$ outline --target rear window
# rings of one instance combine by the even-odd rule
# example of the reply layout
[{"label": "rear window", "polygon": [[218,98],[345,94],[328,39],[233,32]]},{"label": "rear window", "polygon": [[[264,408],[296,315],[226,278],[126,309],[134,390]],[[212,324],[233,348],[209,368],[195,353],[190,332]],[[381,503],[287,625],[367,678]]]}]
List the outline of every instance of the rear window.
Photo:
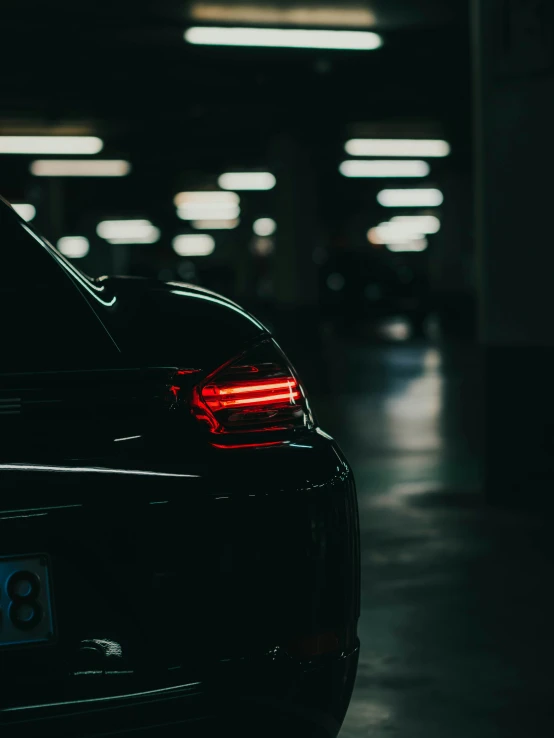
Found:
[{"label": "rear window", "polygon": [[116,359],[118,351],[95,313],[80,291],[88,289],[94,294],[94,284],[55,255],[52,248],[9,210],[0,205],[0,241],[2,252],[0,263],[0,372],[19,371],[36,371],[95,368],[108,365]]}]

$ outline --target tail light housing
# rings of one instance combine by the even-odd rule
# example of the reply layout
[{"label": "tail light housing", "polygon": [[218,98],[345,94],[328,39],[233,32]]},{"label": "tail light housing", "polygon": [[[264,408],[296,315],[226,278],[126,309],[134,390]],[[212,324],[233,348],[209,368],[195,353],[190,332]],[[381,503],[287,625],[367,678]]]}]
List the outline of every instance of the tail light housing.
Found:
[{"label": "tail light housing", "polygon": [[191,400],[192,411],[198,420],[206,424],[211,432],[218,434],[294,430],[313,426],[313,419],[304,389],[296,373],[281,350],[273,340],[267,340],[219,368],[194,388]]}]

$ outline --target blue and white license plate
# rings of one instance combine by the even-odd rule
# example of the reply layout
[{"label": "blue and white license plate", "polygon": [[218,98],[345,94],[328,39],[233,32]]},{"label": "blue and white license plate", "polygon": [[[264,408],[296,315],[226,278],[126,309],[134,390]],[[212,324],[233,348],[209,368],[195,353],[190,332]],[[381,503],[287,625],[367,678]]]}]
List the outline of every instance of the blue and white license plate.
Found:
[{"label": "blue and white license plate", "polygon": [[49,643],[54,637],[54,626],[49,565],[48,556],[38,554],[21,557],[0,557],[0,647],[18,645]]}]

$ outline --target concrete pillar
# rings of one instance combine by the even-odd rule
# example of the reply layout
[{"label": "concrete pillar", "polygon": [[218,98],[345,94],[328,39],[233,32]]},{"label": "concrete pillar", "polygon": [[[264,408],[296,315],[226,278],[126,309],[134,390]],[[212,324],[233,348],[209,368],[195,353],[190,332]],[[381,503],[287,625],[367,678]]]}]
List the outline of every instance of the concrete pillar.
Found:
[{"label": "concrete pillar", "polygon": [[317,196],[316,178],[310,157],[310,147],[287,133],[275,139],[272,145],[271,158],[277,179],[277,187],[275,193],[275,213],[278,229],[275,237],[276,247],[273,259],[273,286],[276,305],[281,314],[311,319],[317,309],[317,275],[313,259],[313,252],[318,243]]},{"label": "concrete pillar", "polygon": [[286,133],[275,138],[270,148],[269,157],[271,168],[278,181],[272,196],[277,230],[275,236],[275,249],[270,261],[270,278],[273,289],[273,309],[269,322],[282,346],[289,354],[302,374],[305,364],[309,364],[320,349],[320,322],[318,298],[318,274],[313,258],[314,249],[320,242],[320,230],[317,211],[317,179],[308,135],[304,141],[297,135]]},{"label": "concrete pillar", "polygon": [[472,8],[475,106],[477,256],[479,300],[479,332],[485,358],[485,475],[486,492],[490,501],[543,508],[554,504],[554,216],[552,175],[554,171],[554,5],[551,0],[474,0]]},{"label": "concrete pillar", "polygon": [[475,278],[473,241],[474,241],[471,194],[472,190],[470,174],[456,172],[440,178],[440,188],[444,194],[444,202],[440,209],[441,228],[439,232],[431,237],[431,247],[428,254],[430,290],[432,295],[431,304],[438,314],[442,331],[447,338],[474,338],[476,329],[475,308]]},{"label": "concrete pillar", "polygon": [[42,212],[39,212],[39,225],[44,228],[45,234],[52,243],[56,244],[57,240],[64,235],[65,207],[65,201],[64,182],[62,178],[52,177],[45,181],[44,186],[46,193],[44,200],[45,207]]}]

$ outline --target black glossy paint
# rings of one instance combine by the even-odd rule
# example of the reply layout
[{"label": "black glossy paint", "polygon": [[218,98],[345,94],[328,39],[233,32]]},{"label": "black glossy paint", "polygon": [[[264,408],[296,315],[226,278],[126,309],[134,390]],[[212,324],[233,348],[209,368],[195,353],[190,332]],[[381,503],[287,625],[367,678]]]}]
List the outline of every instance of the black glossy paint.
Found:
[{"label": "black glossy paint", "polygon": [[[187,399],[194,383],[269,334],[257,321],[228,300],[190,286],[119,278],[93,281],[81,275],[4,206],[0,206],[0,226],[4,243],[13,238],[43,266],[20,278],[24,264],[12,253],[12,273],[3,275],[0,290],[5,322],[8,302],[27,299],[41,311],[42,353],[20,339],[23,328],[32,329],[33,316],[14,314],[10,335],[24,345],[23,356],[4,353],[0,361],[0,556],[46,553],[51,563],[57,631],[49,646],[0,649],[0,674],[7,687],[0,692],[1,734],[89,736],[151,726],[154,735],[163,735],[161,726],[184,721],[215,728],[219,719],[264,736],[284,730],[301,735],[336,736],[350,699],[358,659],[359,575],[359,539],[357,505],[352,472],[334,441],[319,430],[236,436],[236,448],[218,448],[189,413]],[[305,642],[319,634],[334,644],[324,656]],[[177,368],[192,370],[176,381]]]}]

